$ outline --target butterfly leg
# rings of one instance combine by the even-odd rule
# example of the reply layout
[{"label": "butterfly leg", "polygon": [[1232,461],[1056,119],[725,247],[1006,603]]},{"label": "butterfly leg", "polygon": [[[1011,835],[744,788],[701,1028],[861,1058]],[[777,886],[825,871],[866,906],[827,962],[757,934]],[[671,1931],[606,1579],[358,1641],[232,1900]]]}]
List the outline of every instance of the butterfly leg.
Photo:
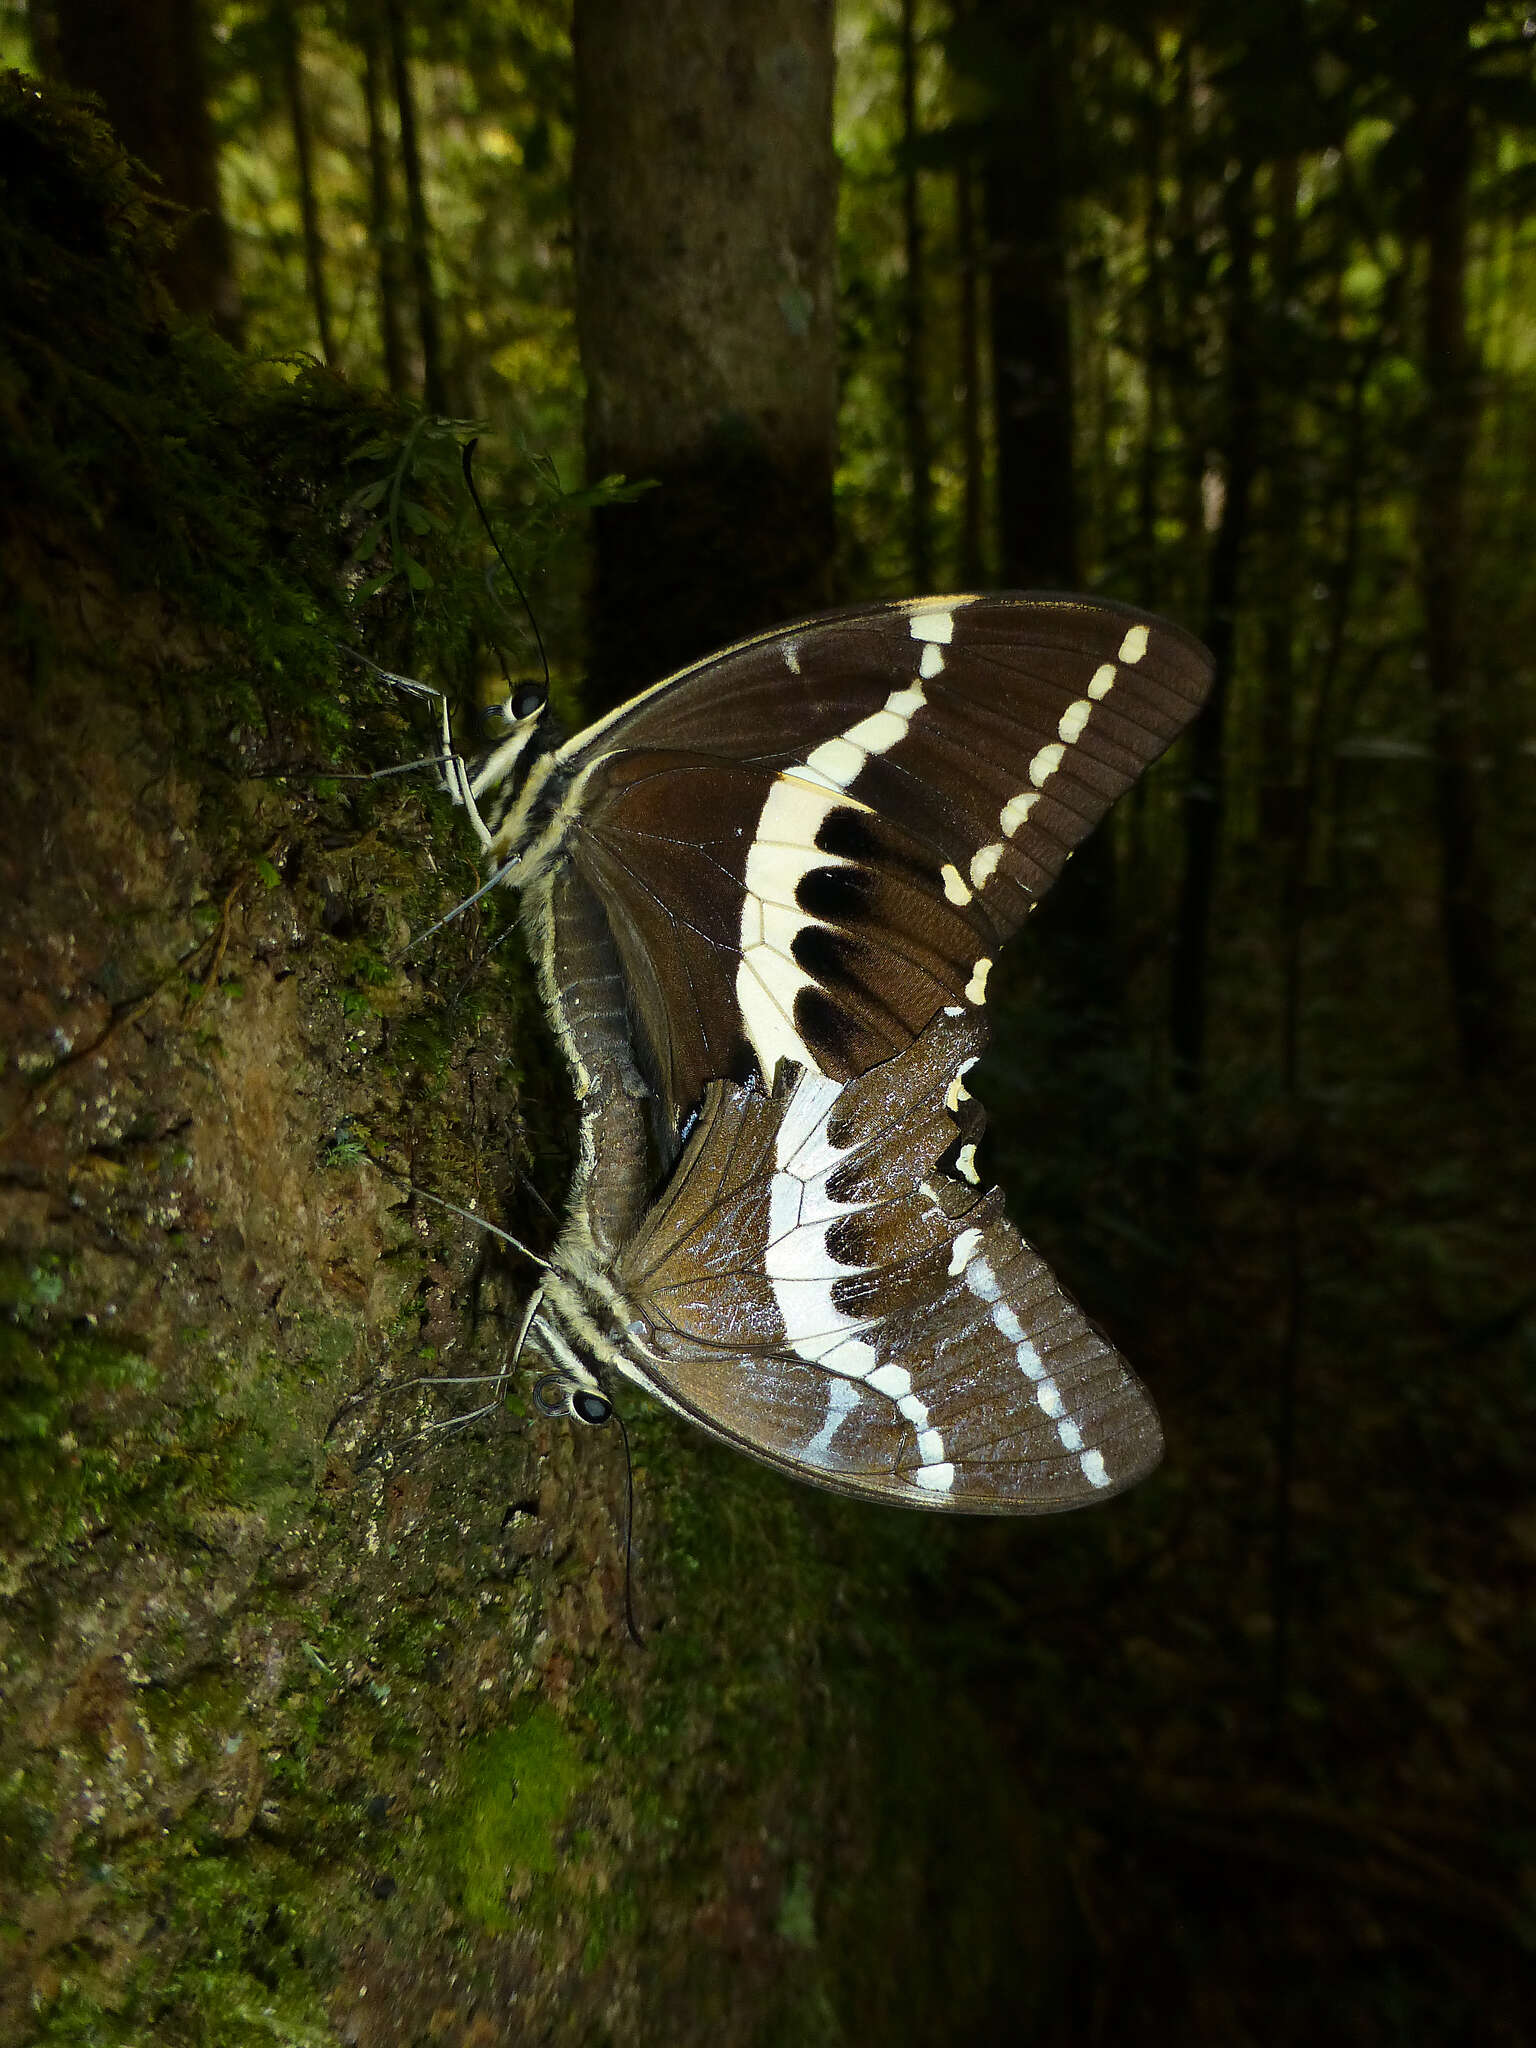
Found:
[{"label": "butterfly leg", "polygon": [[386,669],[354,649],[343,649],[384,681],[410,695],[435,701],[440,729],[441,752],[356,777],[343,777],[339,779],[376,780],[430,766],[437,769],[443,787],[453,803],[464,809],[483,850],[491,845],[492,834],[479,809],[467,763],[453,742],[447,694],[433,685]]}]

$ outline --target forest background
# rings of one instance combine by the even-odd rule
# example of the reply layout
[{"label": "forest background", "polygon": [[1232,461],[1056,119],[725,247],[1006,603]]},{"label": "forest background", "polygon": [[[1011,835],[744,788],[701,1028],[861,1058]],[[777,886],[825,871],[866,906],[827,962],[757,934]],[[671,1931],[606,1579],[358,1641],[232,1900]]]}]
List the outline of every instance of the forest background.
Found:
[{"label": "forest background", "polygon": [[[8,572],[7,1251],[4,2038],[56,2041],[1526,2041],[1536,1995],[1531,1592],[1536,1560],[1530,1035],[1536,595],[1526,523],[1536,436],[1536,22],[1503,5],[1063,7],[1046,0],[749,0],[740,7],[492,4],[35,4],[0,12],[0,56],[49,82],[5,104],[13,309],[5,332]],[[430,791],[343,779],[412,747],[398,709],[333,644],[440,679],[466,707],[539,658],[518,612],[489,591],[457,464],[476,433],[483,486],[568,702],[602,705],[716,643],[822,603],[982,585],[1090,588],[1177,616],[1218,656],[1214,706],[1079,858],[1004,984],[981,1093],[1010,1210],[1135,1361],[1166,1415],[1167,1467],[1131,1500],[1057,1526],[943,1527],[817,1500],[636,1417],[639,1653],[623,1633],[622,1480],[606,1448],[500,1415],[436,1436],[399,1396],[413,1374],[492,1352],[517,1280],[378,1175],[372,1157],[533,1233],[563,1185],[563,1089],[493,904],[417,966],[400,949],[472,870]],[[167,215],[57,87],[94,91],[123,142],[195,216],[167,246]]]}]

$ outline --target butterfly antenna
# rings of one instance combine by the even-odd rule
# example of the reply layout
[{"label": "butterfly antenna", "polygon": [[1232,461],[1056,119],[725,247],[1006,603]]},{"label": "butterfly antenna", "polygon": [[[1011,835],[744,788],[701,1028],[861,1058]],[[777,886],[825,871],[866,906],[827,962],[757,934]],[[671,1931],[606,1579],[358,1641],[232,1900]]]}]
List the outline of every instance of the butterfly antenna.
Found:
[{"label": "butterfly antenna", "polygon": [[403,1184],[413,1193],[473,1224],[483,1231],[496,1237],[520,1253],[542,1270],[549,1271],[550,1261],[535,1252],[516,1236],[475,1213],[429,1191],[408,1182]]},{"label": "butterfly antenna", "polygon": [[499,543],[474,479],[473,462],[478,443],[477,436],[465,445],[461,459],[465,483],[495,553],[507,574],[528,618],[540,657],[546,694],[550,686],[550,670],[544,645],[536,617],[520,580]]},{"label": "butterfly antenna", "polygon": [[542,1270],[548,1270],[551,1263],[509,1232],[485,1218],[395,1173],[368,1153],[368,1157],[375,1168],[400,1187],[456,1215],[506,1243]]},{"label": "butterfly antenna", "polygon": [[630,1440],[622,1412],[615,1405],[613,1413],[618,1425],[624,1453],[626,1484],[626,1514],[624,1548],[624,1585],[625,1619],[629,1635],[636,1646],[643,1649],[647,1646],[635,1618],[633,1598],[634,1477]]}]

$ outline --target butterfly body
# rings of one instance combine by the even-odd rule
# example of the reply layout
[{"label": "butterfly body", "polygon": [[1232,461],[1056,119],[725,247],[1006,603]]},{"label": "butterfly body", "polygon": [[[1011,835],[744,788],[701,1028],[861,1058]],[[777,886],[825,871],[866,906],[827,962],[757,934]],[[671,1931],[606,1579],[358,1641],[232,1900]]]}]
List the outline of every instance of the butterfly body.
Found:
[{"label": "butterfly body", "polygon": [[1066,1508],[1129,1485],[1157,1460],[1156,1416],[1135,1380],[981,1188],[974,1160],[982,1115],[964,1081],[985,1043],[988,981],[997,955],[1098,817],[1198,710],[1211,676],[1204,649],[1167,623],[1098,600],[1006,595],[915,600],[831,614],[743,643],[656,686],[573,738],[552,743],[540,706],[513,703],[510,734],[475,766],[462,790],[496,870],[521,889],[523,922],[581,1107],[581,1147],[567,1220],[525,1327],[527,1344],[573,1394],[606,1395],[619,1374],[734,1445],[815,1484],[914,1506],[1015,1513]]}]

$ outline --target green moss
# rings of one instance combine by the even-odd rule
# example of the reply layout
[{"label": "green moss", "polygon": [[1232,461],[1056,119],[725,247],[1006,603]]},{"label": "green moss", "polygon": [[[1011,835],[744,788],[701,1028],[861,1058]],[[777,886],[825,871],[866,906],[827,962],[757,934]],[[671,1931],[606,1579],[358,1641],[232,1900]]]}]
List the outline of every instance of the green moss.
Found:
[{"label": "green moss", "polygon": [[30,1891],[42,1876],[47,1864],[47,1848],[53,1825],[53,1786],[51,1776],[41,1765],[15,1768],[0,1790],[0,1879],[20,1897]]},{"label": "green moss", "polygon": [[489,1929],[510,1926],[508,1889],[520,1874],[551,1876],[560,1865],[558,1834],[572,1803],[594,1773],[564,1722],[549,1707],[540,1705],[515,1728],[499,1731],[470,1746],[462,1762],[461,1789],[450,1844],[462,1904],[469,1917]]},{"label": "green moss", "polygon": [[816,1943],[815,1898],[809,1866],[802,1861],[794,1866],[781,1898],[776,1930],[781,1937],[795,1946],[813,1949]]},{"label": "green moss", "polygon": [[149,2040],[233,2048],[332,2048],[335,2036],[314,1981],[316,1960],[309,1947],[310,1904],[301,1875],[290,1862],[243,1849],[235,1853],[195,1856],[116,1870],[142,1894],[153,1876],[153,1893],[170,1913],[163,1946],[179,1955],[175,1967],[157,1981],[145,1964],[126,1987],[114,1984],[109,1997],[95,1997],[86,1957],[77,1975],[66,1974],[59,1993],[42,2015],[34,2039],[45,2044],[141,2044]]},{"label": "green moss", "polygon": [[17,1550],[49,1550],[68,1543],[109,1517],[114,1505],[141,1492],[160,1461],[160,1450],[140,1437],[126,1443],[109,1434],[98,1441],[95,1420],[123,1391],[143,1391],[156,1375],[145,1358],[83,1326],[58,1336],[30,1327],[36,1305],[50,1305],[60,1268],[34,1269],[23,1295],[0,1325],[0,1520],[7,1544]]}]

